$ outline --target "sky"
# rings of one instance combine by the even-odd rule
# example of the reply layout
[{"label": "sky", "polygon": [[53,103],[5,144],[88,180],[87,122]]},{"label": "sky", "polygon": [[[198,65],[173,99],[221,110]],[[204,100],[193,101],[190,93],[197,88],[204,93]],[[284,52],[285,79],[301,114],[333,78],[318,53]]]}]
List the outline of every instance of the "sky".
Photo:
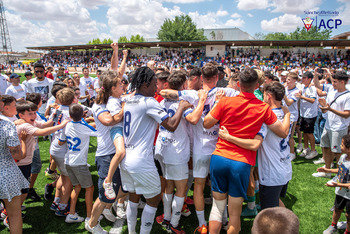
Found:
[{"label": "sky", "polygon": [[[139,34],[145,38],[155,38],[160,27],[166,18],[172,19],[176,16],[183,14],[188,14],[199,28],[230,28],[237,27],[253,36],[257,33],[282,32],[292,32],[298,27],[304,27],[302,19],[309,17],[313,19],[318,15],[318,23],[322,18],[326,22],[330,19],[340,19],[343,23],[333,30],[332,36],[345,32],[350,31],[350,17],[346,17],[350,14],[350,0],[233,0],[118,0],[3,0],[9,33],[13,51],[26,51],[25,47],[36,46],[85,44],[94,38],[110,38],[116,42],[120,36],[128,36]],[[339,12],[337,15],[319,16],[321,11]],[[329,26],[334,26],[334,21],[330,22]]]}]

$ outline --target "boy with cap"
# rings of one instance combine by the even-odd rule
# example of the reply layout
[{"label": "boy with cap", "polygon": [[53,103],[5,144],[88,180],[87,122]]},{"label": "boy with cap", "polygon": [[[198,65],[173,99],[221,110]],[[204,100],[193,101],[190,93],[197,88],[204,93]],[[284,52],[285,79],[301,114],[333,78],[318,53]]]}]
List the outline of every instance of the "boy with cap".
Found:
[{"label": "boy with cap", "polygon": [[10,75],[10,80],[12,84],[6,89],[5,94],[8,95],[13,96],[15,97],[17,102],[24,101],[25,101],[27,90],[25,86],[21,84],[20,83],[20,77],[18,74],[14,73]]}]

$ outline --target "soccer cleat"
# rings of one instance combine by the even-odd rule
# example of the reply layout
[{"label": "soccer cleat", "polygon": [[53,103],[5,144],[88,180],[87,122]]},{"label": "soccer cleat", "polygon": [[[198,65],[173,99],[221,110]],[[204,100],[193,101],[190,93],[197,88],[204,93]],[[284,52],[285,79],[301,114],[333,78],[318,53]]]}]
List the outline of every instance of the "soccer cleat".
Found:
[{"label": "soccer cleat", "polygon": [[53,202],[50,207],[50,210],[55,211],[58,209],[58,204],[54,202]]},{"label": "soccer cleat", "polygon": [[54,180],[54,181],[58,179],[59,175],[57,172],[58,171],[55,171],[51,173],[49,173],[48,167],[45,171],[45,176],[49,178],[50,179]]},{"label": "soccer cleat", "polygon": [[322,233],[325,234],[329,234],[338,233],[338,232],[337,228],[331,225],[332,226],[330,226]]},{"label": "soccer cleat", "polygon": [[106,182],[104,179],[103,186],[103,187],[105,191],[104,193],[107,199],[112,200],[116,198],[116,195],[114,190],[113,187],[112,183],[106,183]]},{"label": "soccer cleat", "polygon": [[69,210],[67,208],[67,207],[64,209],[59,209],[58,207],[55,213],[56,216],[63,217],[67,216],[69,214]]},{"label": "soccer cleat", "polygon": [[296,151],[298,154],[302,152],[303,148],[302,144],[298,144]]},{"label": "soccer cleat", "polygon": [[197,227],[194,232],[194,233],[207,234],[208,233],[208,229],[206,225],[205,227],[204,223],[201,227]]},{"label": "soccer cleat", "polygon": [[29,197],[32,201],[36,202],[41,200],[41,198],[36,192],[34,188],[30,188],[27,196],[27,200]]},{"label": "soccer cleat", "polygon": [[180,228],[180,225],[176,226],[178,227],[173,227],[173,225],[169,224],[167,231],[170,233],[177,234],[185,234],[185,231]]},{"label": "soccer cleat", "polygon": [[305,159],[312,159],[318,156],[318,152],[316,150],[309,152],[305,157]]},{"label": "soccer cleat", "polygon": [[340,221],[342,222],[338,222],[337,225],[337,229],[343,230],[347,228],[346,227],[347,222],[345,221]]},{"label": "soccer cleat", "polygon": [[123,202],[122,204],[117,203],[117,204],[112,205],[117,207],[115,208],[117,217],[121,219],[126,219],[126,210],[125,210]]},{"label": "soccer cleat", "polygon": [[191,215],[191,212],[187,205],[188,204],[184,204],[181,211],[181,215],[187,217]]},{"label": "soccer cleat", "polygon": [[164,219],[164,214],[161,215],[157,217],[156,218],[156,222],[161,225],[161,226],[166,228],[170,225],[170,221]]},{"label": "soccer cleat", "polygon": [[6,209],[4,209],[1,211],[1,215],[0,215],[2,220],[3,220],[8,216],[7,213]]},{"label": "soccer cleat", "polygon": [[112,208],[108,209],[104,209],[102,213],[105,218],[109,221],[111,222],[115,222],[116,220],[116,218],[112,212]]},{"label": "soccer cleat", "polygon": [[312,162],[315,164],[324,164],[325,162],[324,158],[319,158],[321,159],[315,160]]},{"label": "soccer cleat", "polygon": [[26,210],[26,206],[22,205],[21,207],[21,211],[22,211]]},{"label": "soccer cleat", "polygon": [[108,232],[101,227],[99,222],[96,226],[92,227],[89,226],[88,222],[85,222],[85,229],[91,233],[96,234],[108,234]]},{"label": "soccer cleat", "polygon": [[45,187],[44,199],[47,200],[51,200],[52,198],[52,194],[54,190],[54,186],[51,184],[46,184]]},{"label": "soccer cleat", "polygon": [[244,217],[255,217],[258,213],[256,206],[252,209],[247,208],[249,207],[245,207],[242,211],[241,216]]},{"label": "soccer cleat", "polygon": [[290,153],[289,155],[292,162],[296,157],[296,155],[294,153]]},{"label": "soccer cleat", "polygon": [[188,205],[193,205],[194,203],[193,199],[192,199],[189,197],[188,196],[185,200],[185,203]]},{"label": "soccer cleat", "polygon": [[84,218],[79,216],[76,212],[74,215],[68,214],[66,217],[65,222],[68,223],[80,223],[84,221]]},{"label": "soccer cleat", "polygon": [[320,177],[331,178],[331,173],[319,172],[315,173],[313,173],[312,176],[316,177]]},{"label": "soccer cleat", "polygon": [[302,151],[302,153],[298,156],[302,157],[306,157],[304,156],[308,155],[311,150],[308,148],[307,148]]},{"label": "soccer cleat", "polygon": [[4,225],[9,229],[10,227],[9,226],[8,215],[3,221]]}]

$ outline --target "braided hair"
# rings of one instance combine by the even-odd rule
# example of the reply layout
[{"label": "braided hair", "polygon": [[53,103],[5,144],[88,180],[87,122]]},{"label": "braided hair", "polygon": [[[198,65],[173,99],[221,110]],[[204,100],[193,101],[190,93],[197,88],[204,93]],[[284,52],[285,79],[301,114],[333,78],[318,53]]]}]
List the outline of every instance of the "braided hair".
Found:
[{"label": "braided hair", "polygon": [[152,69],[151,69],[147,67],[140,67],[133,73],[133,77],[131,83],[131,89],[133,90],[137,89],[136,90],[140,89],[143,84],[146,83],[147,87],[149,86],[152,80],[152,79],[155,75],[155,74]]}]

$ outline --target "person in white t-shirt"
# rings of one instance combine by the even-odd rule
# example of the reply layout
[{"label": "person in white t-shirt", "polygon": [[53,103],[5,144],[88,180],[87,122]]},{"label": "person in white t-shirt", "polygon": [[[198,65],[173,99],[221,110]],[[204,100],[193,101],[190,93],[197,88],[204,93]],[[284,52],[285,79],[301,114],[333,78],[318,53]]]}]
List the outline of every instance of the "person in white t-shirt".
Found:
[{"label": "person in white t-shirt", "polygon": [[127,220],[129,233],[134,233],[136,227],[138,203],[142,194],[146,199],[146,205],[143,210],[141,221],[140,233],[150,233],[159,201],[161,189],[159,176],[154,162],[153,149],[154,133],[159,124],[169,131],[175,131],[180,122],[183,111],[191,106],[188,102],[180,102],[178,109],[171,118],[154,98],[153,98],[157,89],[155,74],[149,67],[141,67],[135,71],[134,76],[131,83],[132,89],[136,89],[136,94],[127,101],[124,107],[124,131],[123,133],[125,142],[126,154],[120,166],[123,188],[129,191],[129,200],[127,208]]},{"label": "person in white t-shirt", "polygon": [[0,95],[4,95],[6,90],[8,86],[7,81],[7,79],[4,75],[0,74]]},{"label": "person in white t-shirt", "polygon": [[20,77],[18,74],[14,73],[12,75],[11,73],[10,79],[12,84],[7,88],[5,94],[8,95],[15,97],[17,102],[24,101],[25,101],[27,90],[27,88],[22,84],[20,84]]},{"label": "person in white t-shirt", "polygon": [[45,113],[45,112],[48,99],[51,97],[51,91],[54,81],[45,77],[45,68],[42,64],[36,63],[34,66],[34,72],[36,76],[36,78],[29,80],[27,84],[28,89],[27,92],[30,93],[40,93],[42,97],[42,105],[39,110],[40,115]]},{"label": "person in white t-shirt", "polygon": [[[291,72],[287,74],[286,85],[287,85],[285,95],[283,99],[284,103],[288,108],[291,114],[290,122],[292,123],[291,136],[295,136],[294,135],[294,132],[296,127],[297,121],[299,117],[299,112],[298,103],[299,99],[295,96],[300,90],[296,87],[296,83],[298,80],[298,76],[295,72]],[[290,150],[290,154],[291,160],[295,159],[295,155],[294,148],[295,142],[293,138],[294,137],[291,137],[289,141]]]},{"label": "person in white t-shirt", "polygon": [[[321,145],[326,165],[326,168],[330,169],[332,163],[335,157],[338,162],[341,155],[341,151],[340,147],[342,138],[348,132],[348,128],[350,121],[350,91],[346,89],[346,85],[348,81],[348,77],[345,71],[339,71],[335,73],[332,79],[332,83],[334,90],[330,90],[327,95],[325,102],[321,102],[320,107],[323,113],[327,113],[327,118],[323,132],[321,138]],[[331,173],[319,172],[312,175],[319,177],[330,177]]]},{"label": "person in white t-shirt", "polygon": [[33,74],[29,71],[27,71],[27,73],[26,71],[24,75],[26,79],[26,81],[25,79],[22,83],[28,90],[28,81],[32,79]]},{"label": "person in white t-shirt", "polygon": [[[304,134],[304,148],[299,157],[306,157],[307,159],[311,159],[319,155],[315,148],[315,138],[313,134],[314,132],[314,127],[315,123],[318,113],[318,107],[317,92],[315,87],[310,84],[314,76],[311,72],[308,71],[303,74],[302,79],[302,90],[295,94],[295,97],[300,98],[300,119],[301,117],[300,129]],[[311,151],[309,147],[310,142]]]},{"label": "person in white t-shirt", "polygon": [[[89,76],[89,69],[86,67],[85,66],[82,70],[83,74],[83,77],[80,78],[80,83],[85,86],[90,96],[90,99],[87,99],[88,105],[89,106],[91,107],[92,106],[90,102],[91,102],[91,100],[94,96],[94,91],[95,93],[94,87],[94,83],[96,79],[92,77]],[[82,104],[84,104],[83,102]]]},{"label": "person in white t-shirt", "polygon": [[84,111],[82,106],[78,104],[74,104],[69,107],[69,113],[70,117],[73,121],[67,124],[64,130],[59,137],[59,144],[63,145],[66,141],[68,145],[68,150],[65,156],[64,163],[70,179],[74,188],[71,198],[69,214],[66,217],[66,222],[69,223],[81,222],[85,219],[81,217],[76,213],[76,205],[81,188],[85,188],[86,216],[90,218],[93,204],[93,195],[94,187],[91,175],[87,161],[89,146],[89,140],[90,136],[97,136],[96,130],[85,122],[82,122]]},{"label": "person in white t-shirt", "polygon": [[87,99],[91,98],[90,97],[90,95],[87,89],[87,87],[80,82],[81,77],[80,76],[78,73],[74,73],[73,78],[74,81],[76,86],[79,87],[80,91],[80,95],[81,94],[79,99],[80,103],[86,106],[87,106]]}]

